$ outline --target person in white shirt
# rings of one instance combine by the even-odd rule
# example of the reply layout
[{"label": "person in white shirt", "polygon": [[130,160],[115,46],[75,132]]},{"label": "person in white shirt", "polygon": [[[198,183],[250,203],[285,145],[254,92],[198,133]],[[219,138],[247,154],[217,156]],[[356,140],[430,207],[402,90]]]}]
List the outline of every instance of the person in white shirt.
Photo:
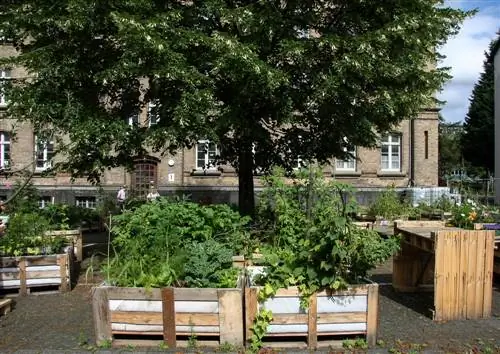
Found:
[{"label": "person in white shirt", "polygon": [[149,201],[153,201],[160,197],[160,195],[157,190],[157,189],[152,186],[147,196],[147,200]]},{"label": "person in white shirt", "polygon": [[121,211],[122,209],[123,211],[126,198],[126,186],[122,186],[118,192],[117,195],[117,203]]}]

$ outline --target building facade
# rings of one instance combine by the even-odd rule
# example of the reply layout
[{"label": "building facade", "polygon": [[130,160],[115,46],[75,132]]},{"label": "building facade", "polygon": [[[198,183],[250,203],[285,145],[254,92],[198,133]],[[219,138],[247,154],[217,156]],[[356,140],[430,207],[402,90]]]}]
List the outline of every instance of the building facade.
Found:
[{"label": "building facade", "polygon": [[[89,184],[85,178],[72,179],[68,174],[60,173],[48,176],[43,173],[50,167],[56,147],[52,141],[39,141],[30,124],[16,122],[8,118],[5,114],[7,98],[0,94],[0,171],[5,172],[0,177],[0,198],[5,199],[11,192],[16,181],[7,172],[33,167],[35,174],[33,182],[41,193],[40,206],[55,202],[63,202],[88,207],[95,207],[101,197],[102,193],[115,194],[121,185],[127,185],[131,191],[142,196],[146,195],[151,186],[156,187],[162,195],[173,193],[189,194],[195,199],[202,199],[208,202],[222,202],[237,203],[237,192],[238,178],[235,170],[230,166],[218,166],[213,163],[214,158],[218,153],[218,147],[212,141],[200,140],[193,148],[180,150],[176,154],[162,156],[155,154],[135,159],[133,172],[118,167],[103,173],[100,188]],[[411,186],[434,187],[438,185],[438,109],[430,108],[423,111],[413,119],[404,121],[393,131],[382,137],[379,147],[375,149],[357,148],[353,153],[357,158],[346,161],[332,159],[331,163],[323,168],[325,177],[349,183],[359,190],[375,190],[389,186],[404,188]],[[137,116],[129,119],[129,124],[147,125],[156,124],[156,119],[148,114],[150,109],[146,109]],[[0,68],[0,75],[4,79],[26,76],[22,68]],[[3,44],[0,48],[0,56],[15,55],[14,48]],[[262,184],[262,176],[255,175],[255,184],[257,192]]]}]

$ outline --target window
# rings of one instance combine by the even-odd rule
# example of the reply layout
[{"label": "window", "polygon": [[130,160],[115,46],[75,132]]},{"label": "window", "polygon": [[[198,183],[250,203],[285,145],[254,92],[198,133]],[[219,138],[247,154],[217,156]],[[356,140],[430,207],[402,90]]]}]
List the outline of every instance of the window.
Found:
[{"label": "window", "polygon": [[400,171],[401,165],[401,135],[397,134],[390,134],[383,137],[381,144],[381,169],[385,171]]},{"label": "window", "polygon": [[132,126],[134,125],[138,125],[139,123],[139,116],[138,114],[134,114],[128,117],[128,125]]},{"label": "window", "polygon": [[90,196],[83,196],[79,197],[75,197],[76,206],[78,207],[91,209],[95,209],[97,206],[97,201],[96,197]]},{"label": "window", "polygon": [[424,158],[427,159],[428,159],[428,142],[429,140],[428,131],[424,131]]},{"label": "window", "polygon": [[152,186],[156,187],[157,183],[157,162],[147,159],[136,161],[134,167],[134,171],[132,175],[132,186],[133,192],[135,196],[141,198],[145,198],[149,192]]},{"label": "window", "polygon": [[42,209],[46,207],[51,204],[53,204],[53,197],[51,196],[43,196],[39,198],[38,203],[39,208]]},{"label": "window", "polygon": [[216,165],[216,158],[219,153],[218,148],[216,144],[207,140],[200,140],[196,146],[196,169],[200,169],[204,170],[211,169],[215,169]]},{"label": "window", "polygon": [[0,70],[0,80],[2,84],[0,87],[0,106],[6,106],[8,102],[4,90],[4,85],[5,81],[11,78],[11,71],[8,69],[4,69]]},{"label": "window", "polygon": [[48,142],[39,141],[35,138],[36,143],[35,147],[36,161],[36,169],[40,171],[48,169],[52,166],[52,160],[54,153],[54,145],[52,141]]},{"label": "window", "polygon": [[341,171],[355,171],[356,169],[356,149],[354,148],[351,150],[345,152],[347,152],[353,156],[349,158],[345,160],[336,159],[336,170]]},{"label": "window", "polygon": [[157,102],[155,101],[149,103],[148,114],[148,126],[150,127],[157,124],[160,120],[160,117],[157,111],[155,111],[157,106]]},{"label": "window", "polygon": [[9,133],[5,132],[0,132],[0,168],[5,169],[9,168],[10,164],[10,137]]}]

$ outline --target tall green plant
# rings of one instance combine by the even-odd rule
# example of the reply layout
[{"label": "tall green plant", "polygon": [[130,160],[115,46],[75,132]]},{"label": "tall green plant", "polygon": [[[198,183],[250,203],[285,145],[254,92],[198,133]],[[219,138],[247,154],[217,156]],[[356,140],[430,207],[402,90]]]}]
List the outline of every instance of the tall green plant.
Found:
[{"label": "tall green plant", "polygon": [[400,197],[393,186],[390,186],[380,193],[372,204],[370,204],[368,212],[369,215],[375,217],[382,217],[386,220],[393,220],[398,217],[408,213],[408,206],[402,202]]}]

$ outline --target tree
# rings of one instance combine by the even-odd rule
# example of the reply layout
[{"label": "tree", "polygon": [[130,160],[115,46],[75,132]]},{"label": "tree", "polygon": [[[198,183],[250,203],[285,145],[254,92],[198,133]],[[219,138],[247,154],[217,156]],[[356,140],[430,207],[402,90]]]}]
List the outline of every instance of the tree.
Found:
[{"label": "tree", "polygon": [[445,122],[440,115],[439,130],[439,174],[440,180],[444,180],[446,176],[458,170],[463,168],[463,164],[461,150],[461,140],[463,128],[460,122],[452,123]]},{"label": "tree", "polygon": [[[346,158],[353,146],[376,147],[378,137],[403,119],[415,116],[421,108],[433,105],[432,96],[449,77],[446,69],[427,68],[439,55],[434,51],[459,30],[460,23],[471,13],[444,7],[441,0],[383,1],[345,0],[271,0],[267,1],[219,0],[165,1],[126,0],[11,0],[0,5],[0,28],[13,39],[19,54],[5,64],[24,66],[31,75],[30,79],[13,81],[7,88],[11,101],[8,110],[9,117],[30,121],[41,136],[53,136],[64,161],[54,166],[96,182],[105,168],[132,164],[131,156],[145,155],[149,149],[174,152],[203,138],[212,140],[222,146],[218,162],[230,162],[238,171],[240,211],[250,215],[254,209],[253,172],[257,169],[266,173],[276,164],[292,169],[299,156],[303,161],[326,163],[333,157]],[[153,113],[159,115],[160,123],[151,128],[130,126],[124,121],[151,101],[156,103]]]},{"label": "tree", "polygon": [[483,66],[483,70],[478,81],[475,85],[472,92],[469,109],[463,126],[464,130],[461,143],[462,152],[464,159],[474,167],[485,170],[489,173],[494,172],[494,68],[494,58],[492,55],[492,50],[500,38],[499,37],[490,43],[489,51],[485,53],[485,58]]}]

